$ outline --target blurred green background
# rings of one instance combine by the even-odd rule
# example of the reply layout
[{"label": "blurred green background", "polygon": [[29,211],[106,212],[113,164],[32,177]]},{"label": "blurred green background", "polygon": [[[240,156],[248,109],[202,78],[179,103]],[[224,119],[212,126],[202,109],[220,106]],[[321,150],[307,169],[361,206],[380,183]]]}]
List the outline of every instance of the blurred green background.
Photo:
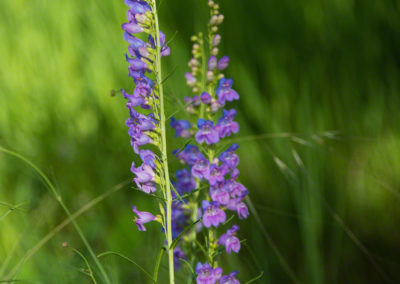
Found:
[{"label": "blurred green background", "polygon": [[[235,103],[242,131],[238,134],[241,180],[250,190],[250,196],[262,224],[252,215],[248,220],[238,222],[247,245],[238,255],[223,258],[224,271],[240,270],[239,278],[244,282],[264,271],[263,283],[400,283],[400,96],[400,0],[309,0],[253,1],[223,0],[221,4],[225,19],[222,29],[223,38],[222,51],[232,59],[227,74],[235,80],[234,87],[241,95],[241,102]],[[51,1],[47,0],[0,0],[0,145],[15,150],[36,162],[54,182],[69,208],[74,212],[115,185],[131,178],[130,165],[134,158],[124,122],[128,114],[121,96],[109,96],[112,89],[133,88],[124,57],[128,45],[123,41],[120,26],[125,20],[126,7],[122,0]],[[67,217],[36,173],[28,165],[0,152],[0,280],[16,267],[19,260]],[[158,225],[149,225],[148,233],[140,233],[132,221],[131,204],[140,204],[140,210],[157,210],[154,201],[125,185],[79,217],[77,221],[97,253],[109,250],[120,252],[152,271],[161,243]],[[168,114],[176,111],[177,101],[190,94],[183,77],[190,55],[190,35],[205,28],[208,13],[205,0],[163,0],[160,9],[161,26],[169,38],[177,32],[171,44],[172,55],[164,61],[164,74],[173,73],[166,83]],[[68,248],[62,248],[63,241],[89,256],[74,228],[69,224],[50,239],[21,266],[17,278],[36,283],[90,283],[90,279],[80,271],[85,263]],[[148,279],[133,265],[117,257],[109,256],[100,259],[116,283],[147,283]],[[169,141],[171,150],[182,145],[182,140],[173,139],[171,134]],[[166,261],[160,271],[161,283],[166,283]],[[23,203],[22,210],[12,210],[6,205]],[[182,271],[178,276],[178,283],[184,283]],[[174,161],[174,169],[180,166]]]}]

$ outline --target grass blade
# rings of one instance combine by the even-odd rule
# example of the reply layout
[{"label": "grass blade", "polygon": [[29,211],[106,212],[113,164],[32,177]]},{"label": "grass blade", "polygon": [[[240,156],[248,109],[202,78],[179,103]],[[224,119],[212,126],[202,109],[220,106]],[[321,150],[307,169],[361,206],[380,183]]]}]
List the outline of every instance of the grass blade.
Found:
[{"label": "grass blade", "polygon": [[102,253],[97,256],[98,258],[109,255],[115,255],[120,257],[133,264],[137,267],[143,272],[145,273],[145,275],[149,277],[152,281],[152,282],[157,283],[153,278],[149,272],[147,271],[141,266],[137,263],[131,259],[119,253],[111,251],[107,251]]},{"label": "grass blade", "polygon": [[160,265],[160,264],[162,260],[163,255],[166,250],[166,248],[165,247],[161,247],[160,251],[157,258],[156,265],[154,271],[153,278],[156,283],[158,278],[158,273]]},{"label": "grass blade", "polygon": [[179,241],[186,232],[191,229],[194,225],[198,223],[201,219],[199,219],[197,220],[191,224],[186,227],[185,228],[173,241],[170,247],[170,249],[174,250],[173,249],[175,248]]},{"label": "grass blade", "polygon": [[254,282],[258,280],[263,277],[264,272],[262,271],[259,275],[252,279],[246,282],[245,284],[249,284]]},{"label": "grass blade", "polygon": [[16,152],[7,149],[0,146],[0,152],[2,152],[20,159],[21,160],[33,168],[41,177],[47,185],[52,193],[53,193],[56,199],[65,212],[71,220],[71,221],[82,241],[86,247],[104,279],[105,283],[111,284],[110,280],[103,267],[96,257],[93,250],[90,245],[79,226],[73,219],[71,219],[71,214],[69,210],[63,201],[61,197],[52,183],[49,179],[39,167],[31,161],[22,155]]}]

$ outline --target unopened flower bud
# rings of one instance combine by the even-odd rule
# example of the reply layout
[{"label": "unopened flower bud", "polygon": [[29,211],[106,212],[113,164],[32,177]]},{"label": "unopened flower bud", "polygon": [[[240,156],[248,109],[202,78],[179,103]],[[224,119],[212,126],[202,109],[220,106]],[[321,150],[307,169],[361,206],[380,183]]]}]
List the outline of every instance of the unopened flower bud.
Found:
[{"label": "unopened flower bud", "polygon": [[212,55],[216,56],[218,53],[218,48],[214,47],[211,52]]},{"label": "unopened flower bud", "polygon": [[218,19],[217,23],[219,24],[223,24],[222,23],[224,19],[224,17],[221,13],[219,16],[218,14]]},{"label": "unopened flower bud", "polygon": [[218,22],[218,16],[214,15],[213,15],[210,20],[210,25],[216,25]]},{"label": "unopened flower bud", "polygon": [[217,26],[213,26],[211,30],[212,30],[213,33],[216,33],[218,31],[218,27]]},{"label": "unopened flower bud", "polygon": [[213,80],[214,76],[213,71],[208,71],[207,74],[207,79],[209,82]]},{"label": "unopened flower bud", "polygon": [[213,37],[212,41],[212,45],[215,47],[219,45],[221,40],[221,36],[218,34],[217,34]]}]

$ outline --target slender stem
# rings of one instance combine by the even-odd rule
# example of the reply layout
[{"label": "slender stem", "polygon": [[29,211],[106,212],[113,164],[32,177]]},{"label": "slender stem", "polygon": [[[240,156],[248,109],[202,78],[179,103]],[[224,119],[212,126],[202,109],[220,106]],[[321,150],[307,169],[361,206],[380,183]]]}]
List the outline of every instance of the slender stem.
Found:
[{"label": "slender stem", "polygon": [[153,0],[153,8],[155,27],[156,51],[156,74],[159,93],[160,107],[160,119],[161,139],[161,143],[162,167],[164,171],[164,182],[161,184],[164,188],[166,195],[166,203],[167,227],[166,225],[167,233],[168,254],[169,270],[169,274],[170,284],[174,284],[174,272],[173,249],[171,248],[172,240],[172,222],[171,218],[172,208],[172,198],[170,184],[169,172],[167,156],[166,131],[165,127],[166,123],[165,113],[164,106],[164,101],[162,80],[161,59],[161,49],[158,17],[157,13],[156,0]]}]

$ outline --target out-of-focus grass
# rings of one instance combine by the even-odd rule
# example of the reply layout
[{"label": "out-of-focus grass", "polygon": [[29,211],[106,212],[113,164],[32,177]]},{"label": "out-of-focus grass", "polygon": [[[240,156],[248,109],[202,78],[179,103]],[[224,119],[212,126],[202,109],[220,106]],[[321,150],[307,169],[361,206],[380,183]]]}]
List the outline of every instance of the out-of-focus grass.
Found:
[{"label": "out-of-focus grass", "polygon": [[[226,0],[221,3],[226,18],[223,28],[223,51],[232,58],[227,74],[235,79],[234,87],[241,95],[241,101],[235,104],[241,126],[240,138],[267,133],[294,133],[284,138],[266,136],[240,141],[241,180],[250,190],[253,202],[269,235],[301,283],[385,283],[386,277],[393,283],[400,281],[400,246],[398,233],[400,200],[399,176],[400,168],[399,98],[400,90],[400,28],[399,3],[395,1],[248,1]],[[29,156],[51,176],[69,207],[74,211],[130,176],[129,167],[134,156],[130,148],[124,121],[127,115],[122,98],[109,96],[111,89],[132,88],[123,56],[127,47],[121,36],[120,25],[124,20],[126,9],[122,1],[89,1],[1,0],[0,8],[0,144]],[[0,201],[9,204],[26,203],[21,211],[14,210],[0,220],[0,271],[5,275],[30,248],[65,219],[63,212],[31,169],[13,158],[0,155]],[[152,271],[162,241],[156,225],[150,225],[148,234],[139,233],[131,220],[130,204],[136,204],[146,211],[156,207],[154,201],[128,187],[112,195],[77,220],[97,253],[109,250],[120,252]],[[166,61],[165,74],[176,70],[166,84],[169,114],[176,111],[176,98],[182,99],[188,92],[183,79],[190,53],[189,36],[204,26],[207,15],[204,1],[164,0],[161,6],[162,27],[169,37],[178,32],[171,45],[172,53]],[[21,267],[18,278],[43,283],[90,283],[90,279],[78,271],[86,265],[72,252],[61,247],[64,241],[88,255],[72,227],[66,227]],[[247,280],[265,270],[261,283],[292,283],[254,218],[240,222],[241,234],[251,250],[243,249],[240,256],[223,257],[225,270],[240,270],[239,279]],[[112,256],[102,259],[115,283],[137,282],[144,283],[148,280],[137,268],[121,259]],[[184,141],[176,141],[170,137],[170,149],[182,145]],[[305,167],[300,167],[292,151],[297,153]],[[10,208],[0,204],[0,217]],[[159,279],[164,280],[166,272],[162,266]],[[329,208],[337,215],[346,227],[335,218]]]}]

